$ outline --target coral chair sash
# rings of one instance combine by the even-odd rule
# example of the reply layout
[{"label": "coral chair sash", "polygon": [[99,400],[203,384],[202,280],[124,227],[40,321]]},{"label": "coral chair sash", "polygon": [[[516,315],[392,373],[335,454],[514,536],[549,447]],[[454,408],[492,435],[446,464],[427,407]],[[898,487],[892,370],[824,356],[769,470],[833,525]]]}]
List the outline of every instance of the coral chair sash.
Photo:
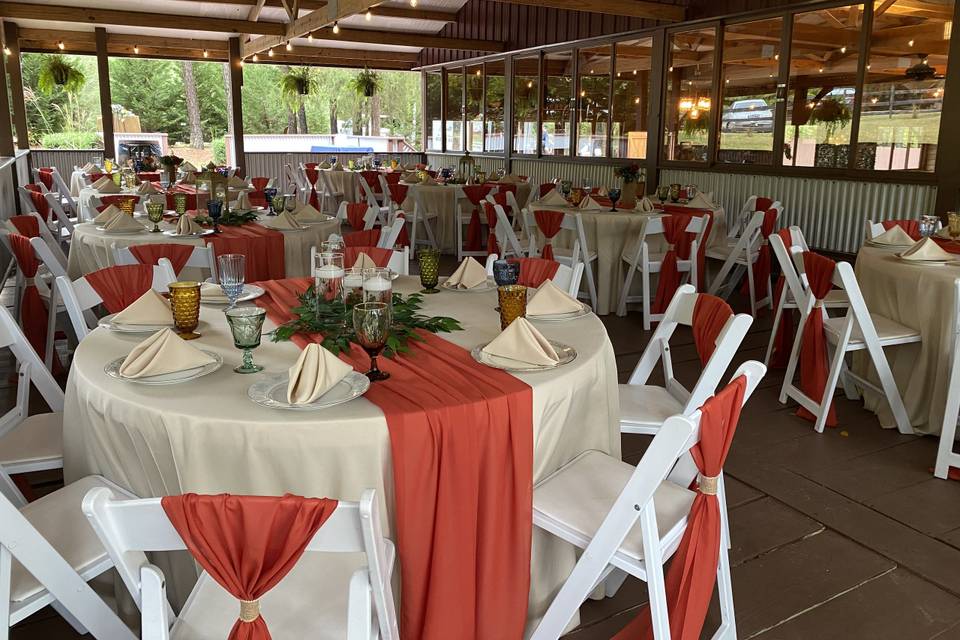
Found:
[{"label": "coral chair sash", "polygon": [[161,505],[191,554],[201,567],[221,586],[239,601],[239,616],[228,635],[228,640],[270,640],[271,636],[266,623],[260,614],[259,599],[277,584],[292,570],[319,529],[336,509],[338,504],[337,500],[308,498],[287,494],[281,497],[185,494],[161,498]]},{"label": "coral chair sash", "polygon": [[565,213],[559,211],[543,210],[536,210],[534,215],[537,226],[545,238],[544,246],[541,252],[541,258],[548,260],[554,260],[554,253],[552,245],[552,240],[559,232],[564,219]]},{"label": "coral chair sash", "polygon": [[732,309],[723,299],[707,294],[699,294],[695,304],[692,319],[692,330],[696,349],[702,365],[706,366],[716,347],[716,341],[720,333],[733,313]]},{"label": "coral chair sash", "polygon": [[918,220],[903,219],[901,220],[885,220],[881,222],[882,225],[885,230],[889,230],[895,226],[899,226],[905,232],[914,240],[917,241],[921,239],[919,224]]},{"label": "coral chair sash", "polygon": [[[817,402],[821,402],[829,371],[829,362],[826,337],[821,306],[817,304],[808,317],[803,329],[799,366],[800,376],[799,387],[805,395]],[[832,279],[836,266],[834,261],[809,251],[802,254],[804,267],[812,294],[818,302],[823,300],[832,288]],[[838,425],[832,400],[825,425],[832,427]],[[801,406],[797,411],[798,416],[814,422],[817,417]]]},{"label": "coral chair sash", "polygon": [[[775,327],[774,349],[771,355],[770,368],[783,369],[787,367],[795,335],[795,319],[792,309],[784,309],[781,314],[779,326]],[[787,295],[786,280],[781,273],[775,286],[774,297],[774,306],[778,307],[781,296]],[[777,231],[788,251],[793,245],[792,235],[789,228],[783,228]]]},{"label": "coral chair sash", "polygon": [[407,185],[396,183],[389,183],[388,186],[390,194],[390,199],[400,208],[407,197],[409,185]]},{"label": "coral chair sash", "polygon": [[160,180],[161,176],[159,171],[155,172],[143,172],[137,173],[137,177],[140,182],[156,182]]},{"label": "coral chair sash", "polygon": [[774,201],[770,198],[758,196],[755,201],[754,211],[765,211],[769,210],[772,206]]},{"label": "coral chair sash", "polygon": [[348,246],[344,248],[344,264],[345,268],[352,268],[360,254],[364,253],[371,258],[378,267],[387,267],[393,254],[393,250],[381,248],[372,245],[370,246]]},{"label": "coral chair sash", "polygon": [[482,224],[479,213],[479,208],[481,203],[493,187],[485,184],[483,185],[466,185],[461,187],[465,197],[469,200],[473,208],[467,232],[466,249],[469,251],[478,251],[482,250],[481,229]]},{"label": "coral chair sash", "polygon": [[[689,513],[687,527],[665,577],[665,585],[670,622],[670,637],[674,640],[699,640],[716,581],[721,545],[722,513],[717,494],[717,485],[736,430],[746,389],[746,377],[740,376],[715,395],[707,400],[701,408],[700,441],[689,450],[700,473],[695,499]],[[653,638],[649,608],[645,607],[641,614],[615,636],[614,640],[648,640]]]},{"label": "coral chair sash", "polygon": [[374,193],[381,193],[382,189],[379,180],[379,172],[370,170],[372,171],[361,171],[360,175]]},{"label": "coral chair sash", "polygon": [[692,217],[685,213],[674,213],[663,218],[664,235],[668,245],[668,249],[662,260],[657,289],[651,311],[656,314],[663,314],[681,282],[681,274],[678,268],[678,261],[689,259],[691,245],[689,235],[685,231]]},{"label": "coral chair sash", "polygon": [[31,238],[40,236],[40,231],[39,222],[33,215],[17,215],[9,218],[8,220],[16,229],[19,234]]},{"label": "coral chair sash", "polygon": [[381,234],[381,229],[373,229],[364,231],[356,231],[343,236],[344,245],[347,247],[356,247],[375,246],[378,244]]},{"label": "coral chair sash", "polygon": [[103,305],[109,313],[118,313],[135,301],[152,286],[153,276],[153,265],[119,265],[98,270],[86,275],[85,279],[101,298]]},{"label": "coral chair sash", "polygon": [[[421,333],[422,341],[411,341],[409,353],[380,361],[380,367],[392,377],[372,386],[365,396],[384,412],[390,437],[396,508],[396,537],[402,580],[401,637],[419,640],[468,640],[515,639],[523,637],[529,596],[532,517],[533,403],[531,388],[512,375],[477,364],[468,351],[433,334]],[[297,279],[258,283],[267,293],[256,301],[275,323],[285,322],[311,280]],[[368,367],[370,359],[357,346],[339,356],[357,369]],[[298,335],[293,339],[300,347],[323,337]]]},{"label": "coral chair sash", "polygon": [[48,190],[52,191],[54,182],[53,173],[54,169],[50,167],[46,167],[42,168],[39,168],[37,174],[40,181]]},{"label": "coral chair sash", "polygon": [[270,181],[270,177],[254,177],[250,179],[254,190],[258,191],[262,191],[266,189]]},{"label": "coral chair sash", "polygon": [[29,189],[29,196],[36,212],[45,220],[49,221],[50,217],[50,206],[44,194],[37,190]]},{"label": "coral chair sash", "polygon": [[486,251],[488,255],[498,253],[498,244],[496,234],[496,227],[498,220],[494,205],[488,201],[483,203],[488,229],[488,235]]},{"label": "coral chair sash", "polygon": [[135,244],[128,248],[140,264],[151,265],[156,265],[161,257],[169,259],[176,274],[180,273],[192,255],[194,247],[190,245],[171,243],[159,243],[155,244]]},{"label": "coral chair sash", "polygon": [[[40,265],[33,248],[30,243],[30,238],[24,235],[10,233],[8,237],[12,251],[25,282],[25,286],[21,298],[21,324],[28,340],[42,361],[45,357],[48,315],[46,307],[35,283],[35,279]],[[59,369],[59,362],[55,359]]]},{"label": "coral chair sash", "polygon": [[[774,231],[778,214],[778,210],[770,208],[765,211],[761,227],[761,243],[758,249],[757,261],[753,264],[753,275],[756,299],[761,300],[767,296],[767,282],[771,273],[771,250],[769,244],[769,237]],[[744,281],[741,289],[742,293],[749,295],[749,283]]]},{"label": "coral chair sash", "polygon": [[509,261],[520,263],[520,271],[518,280],[518,284],[529,287],[538,287],[555,276],[560,266],[558,262],[541,258],[514,258]]},{"label": "coral chair sash", "polygon": [[346,206],[347,221],[354,230],[363,230],[365,225],[364,218],[370,206],[365,202],[361,202],[359,203],[348,203]]},{"label": "coral chair sash", "polygon": [[315,163],[309,163],[304,169],[307,180],[310,186],[310,194],[308,202],[314,208],[320,210],[319,198],[316,190],[316,186],[319,176],[319,171],[316,167]]}]

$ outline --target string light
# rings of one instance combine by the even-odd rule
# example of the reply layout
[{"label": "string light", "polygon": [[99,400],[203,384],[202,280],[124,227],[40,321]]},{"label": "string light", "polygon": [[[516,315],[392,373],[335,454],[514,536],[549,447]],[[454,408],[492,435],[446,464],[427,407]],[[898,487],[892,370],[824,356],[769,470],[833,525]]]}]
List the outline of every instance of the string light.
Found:
[{"label": "string light", "polygon": [[640,104],[640,98],[638,97],[636,97],[634,101],[635,103],[636,104]]},{"label": "string light", "polygon": [[475,73],[477,77],[481,76],[481,70],[479,69],[478,68],[476,72]]},{"label": "string light", "polygon": [[416,8],[418,4],[418,0],[410,0],[410,6]]},{"label": "string light", "polygon": [[908,41],[908,45],[909,47],[913,47],[915,42],[912,38],[911,40]]},{"label": "string light", "polygon": [[3,51],[4,55],[10,56],[12,52],[8,46],[4,46]]},{"label": "string light", "polygon": [[638,72],[635,68],[633,71],[633,75],[637,75]]},{"label": "string light", "polygon": [[370,21],[371,21],[373,16],[372,11],[368,9],[365,14],[365,20],[369,22]]},{"label": "string light", "polygon": [[268,50],[268,57],[272,57],[274,56],[274,52],[272,48],[271,48],[269,49]]},{"label": "string light", "polygon": [[532,88],[533,84],[533,82],[532,81],[528,81],[527,86],[528,89]]},{"label": "string light", "polygon": [[334,22],[333,26],[332,31],[335,34],[339,34],[340,30],[338,23],[339,22]]},{"label": "string light", "polygon": [[819,73],[823,73],[824,69],[823,67],[820,67],[818,70]]},{"label": "string light", "polygon": [[209,54],[207,50],[205,48],[202,53],[202,54],[204,58],[208,58],[209,56]]},{"label": "string light", "polygon": [[139,54],[139,49],[138,45],[134,45],[133,50],[134,54]]},{"label": "string light", "polygon": [[258,54],[254,54],[252,57],[252,61],[255,62],[257,62],[259,59]]},{"label": "string light", "polygon": [[878,102],[878,98],[876,97],[872,97],[871,99],[871,103],[874,104],[875,104]]},{"label": "string light", "polygon": [[774,55],[774,59],[778,61],[779,61],[780,57],[780,54],[778,53]]},{"label": "string light", "polygon": [[292,48],[292,44],[289,40],[286,44],[286,51],[292,51],[293,47]]},{"label": "string light", "polygon": [[841,55],[842,54],[844,54],[847,52],[847,48],[846,46],[842,46],[840,50]]},{"label": "string light", "polygon": [[314,36],[312,32],[310,33],[309,33],[307,38],[309,42],[313,42],[314,38]]},{"label": "string light", "polygon": [[59,50],[63,50],[65,49],[65,45],[62,40],[57,43],[57,46]]}]

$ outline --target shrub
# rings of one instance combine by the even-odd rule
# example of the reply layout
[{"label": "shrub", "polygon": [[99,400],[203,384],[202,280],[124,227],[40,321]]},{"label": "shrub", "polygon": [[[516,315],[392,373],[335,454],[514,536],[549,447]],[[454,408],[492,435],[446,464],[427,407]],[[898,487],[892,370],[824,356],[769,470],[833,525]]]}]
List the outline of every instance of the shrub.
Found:
[{"label": "shrub", "polygon": [[40,144],[41,148],[54,149],[103,149],[103,142],[98,133],[94,132],[62,132],[45,134],[41,137]]},{"label": "shrub", "polygon": [[213,156],[213,161],[219,165],[226,163],[225,139],[222,137],[217,137],[212,140],[211,145]]}]

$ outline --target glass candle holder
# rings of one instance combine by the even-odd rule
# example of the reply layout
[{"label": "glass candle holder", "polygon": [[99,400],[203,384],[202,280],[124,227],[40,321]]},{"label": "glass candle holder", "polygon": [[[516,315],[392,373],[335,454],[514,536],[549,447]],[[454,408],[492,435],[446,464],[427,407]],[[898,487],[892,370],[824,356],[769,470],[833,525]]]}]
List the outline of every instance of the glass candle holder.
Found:
[{"label": "glass candle holder", "polygon": [[179,216],[185,215],[187,208],[187,194],[183,193],[177,193],[173,196],[175,212]]},{"label": "glass candle holder", "polygon": [[178,336],[185,340],[190,340],[201,337],[196,331],[199,322],[200,300],[200,284],[196,282],[172,282],[168,286],[174,323]]},{"label": "glass candle holder", "polygon": [[656,195],[657,199],[661,202],[665,202],[669,198],[670,192],[670,187],[665,185],[659,185],[656,190]]},{"label": "glass candle holder", "polygon": [[344,253],[345,245],[342,239],[335,240],[321,241],[321,251],[331,253]]},{"label": "glass candle holder", "polygon": [[313,267],[315,288],[318,298],[328,301],[334,301],[343,297],[343,281],[345,274],[343,253],[319,252],[315,255],[315,261]]},{"label": "glass candle holder", "polygon": [[498,287],[498,294],[501,329],[506,329],[515,319],[526,316],[527,287],[515,284],[513,285],[507,285]]},{"label": "glass candle holder", "polygon": [[960,235],[960,213],[952,212],[948,212],[948,233],[953,240],[957,240]]},{"label": "glass candle holder", "polygon": [[440,253],[435,249],[420,249],[417,254],[420,274],[421,285],[425,288],[420,293],[429,294],[437,293],[437,288],[439,273],[439,263]]},{"label": "glass candle holder", "polygon": [[113,181],[116,186],[120,187],[122,183],[122,177],[121,173],[118,171],[113,173],[111,177]]},{"label": "glass candle holder", "polygon": [[150,222],[154,223],[154,226],[151,232],[156,233],[161,231],[158,225],[163,219],[164,205],[162,202],[149,201],[146,205],[147,216]]},{"label": "glass candle holder", "polygon": [[345,275],[343,281],[343,292],[345,305],[352,306],[363,302],[363,269],[354,267],[345,270]]},{"label": "glass candle holder", "polygon": [[392,309],[392,286],[391,273],[388,268],[380,267],[363,269],[363,302],[382,302]]},{"label": "glass candle holder", "polygon": [[234,341],[235,347],[243,350],[242,363],[233,369],[236,373],[247,374],[262,371],[264,367],[253,362],[252,349],[260,347],[262,328],[266,313],[265,309],[258,307],[235,307],[224,311]]}]

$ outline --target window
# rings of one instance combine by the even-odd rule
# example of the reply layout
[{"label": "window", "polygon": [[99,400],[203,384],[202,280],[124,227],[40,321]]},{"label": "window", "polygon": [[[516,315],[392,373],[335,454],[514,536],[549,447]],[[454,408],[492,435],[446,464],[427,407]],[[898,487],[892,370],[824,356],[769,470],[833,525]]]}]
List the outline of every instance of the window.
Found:
[{"label": "window", "polygon": [[464,149],[463,131],[464,127],[464,72],[463,68],[447,69],[446,78],[447,83],[446,94],[446,110],[445,117],[446,139],[446,151],[456,152]]},{"label": "window", "polygon": [[513,153],[532,154],[537,154],[538,127],[539,83],[539,56],[513,58],[513,116],[514,122],[513,129],[514,133],[513,148]]},{"label": "window", "polygon": [[484,87],[483,64],[466,67],[466,149],[472,152],[483,152],[483,105]]},{"label": "window", "polygon": [[425,124],[426,150],[431,151],[442,151],[442,104],[441,100],[442,88],[442,76],[440,71],[425,73],[425,111],[424,118]]},{"label": "window", "polygon": [[[30,148],[61,149],[97,149],[103,146],[98,120],[100,116],[99,83],[96,58],[92,56],[68,55],[56,56],[51,54],[23,53],[21,60],[24,94]],[[39,79],[42,74],[48,73],[48,65],[59,59],[83,75],[84,81],[74,90],[73,86],[68,93],[62,85],[54,85],[49,92],[41,90]]]},{"label": "window", "polygon": [[781,46],[779,35],[782,31],[783,18],[777,17],[764,20],[727,25],[724,30],[722,73],[722,95],[717,162],[745,164],[773,164],[773,139]]},{"label": "window", "polygon": [[713,72],[716,31],[714,27],[673,33],[668,36],[668,47],[664,117],[664,129],[665,160],[706,162],[712,106]]},{"label": "window", "polygon": [[542,134],[543,146],[542,155],[565,156],[569,154],[570,142],[570,131],[573,103],[573,52],[567,51],[545,54],[544,59],[544,69],[545,81],[543,127]]},{"label": "window", "polygon": [[652,38],[646,38],[616,43],[616,64],[613,95],[611,133],[611,156],[617,158],[645,158],[648,140],[647,121],[651,63]]},{"label": "window", "polygon": [[934,169],[940,124],[949,41],[951,33],[954,4],[951,0],[896,0],[889,2],[879,0],[875,2],[870,52],[862,101],[858,138],[856,168],[878,170],[911,170],[930,171]]},{"label": "window", "polygon": [[858,40],[863,18],[863,4],[795,14],[793,27],[783,161],[784,166],[811,166],[825,168],[844,168],[848,167],[852,112],[855,100],[858,59]]},{"label": "window", "polygon": [[485,103],[485,133],[484,148],[486,152],[504,153],[504,122],[505,112],[504,108],[505,94],[505,64],[503,60],[485,63],[486,86],[485,91],[486,98]]},{"label": "window", "polygon": [[607,157],[606,148],[610,115],[610,95],[611,45],[579,49],[578,60],[579,92],[578,98],[576,154],[583,157]]}]

